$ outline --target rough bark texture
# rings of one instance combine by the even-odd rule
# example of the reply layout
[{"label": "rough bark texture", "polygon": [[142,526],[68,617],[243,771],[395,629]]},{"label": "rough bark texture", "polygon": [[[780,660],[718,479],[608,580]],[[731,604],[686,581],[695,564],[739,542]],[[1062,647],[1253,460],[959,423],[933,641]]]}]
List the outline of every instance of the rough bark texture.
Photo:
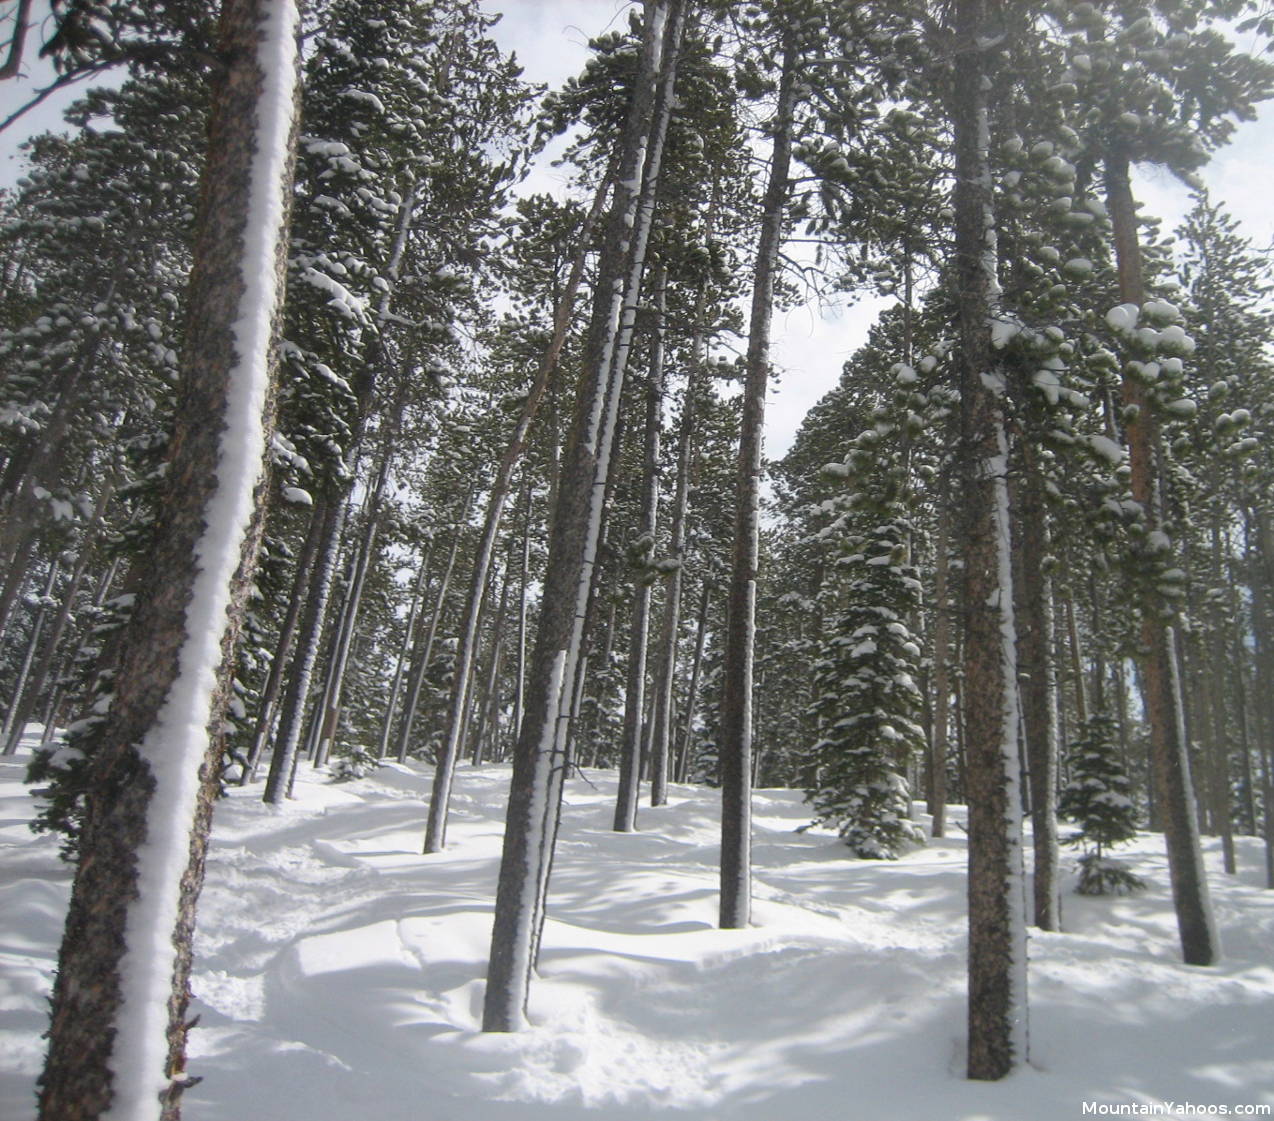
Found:
[{"label": "rough bark texture", "polygon": [[1004,387],[991,350],[990,324],[998,291],[994,218],[988,145],[985,0],[958,0],[954,7],[956,52],[952,110],[956,162],[955,247],[959,321],[961,414],[959,542],[963,561],[964,717],[969,834],[968,911],[969,918],[968,1077],[999,1080],[1025,1059],[1025,946],[1018,760],[1015,651],[1012,640],[1012,581],[1009,569],[1006,482],[1007,458],[1001,400]]},{"label": "rough bark texture", "polygon": [[530,671],[523,724],[516,749],[497,895],[483,1022],[484,1031],[513,1031],[524,1024],[526,998],[543,911],[565,766],[565,731],[598,537],[611,444],[651,217],[685,8],[683,0],[648,0],[645,11],[645,39],[623,140],[614,201],[607,225],[575,414],[555,503],[540,622]]},{"label": "rough bark texture", "polygon": [[[168,1069],[140,1072],[140,1078],[168,1084],[151,1111],[144,1101],[136,1115],[177,1119],[186,1078],[184,1057],[192,929],[221,754],[220,729],[228,692],[231,658],[264,519],[234,525],[228,538],[214,540],[206,522],[230,465],[222,458],[222,434],[245,387],[230,377],[240,359],[235,334],[245,293],[249,238],[262,232],[246,230],[253,189],[280,200],[283,221],[264,244],[273,262],[272,321],[276,328],[284,272],[293,130],[280,182],[252,182],[270,164],[271,150],[257,151],[257,108],[267,84],[256,46],[264,18],[284,18],[294,28],[294,5],[272,5],[263,0],[225,0],[220,23],[220,53],[227,65],[214,93],[206,169],[203,175],[188,303],[189,322],[177,416],[154,544],[130,582],[141,594],[120,645],[115,701],[91,741],[93,780],[52,1003],[49,1052],[41,1083],[39,1114],[42,1121],[86,1121],[100,1117],[121,1091],[120,1081],[139,1072],[113,1069],[113,1054],[134,1052],[137,1014],[120,1021],[126,971],[173,967],[168,1008]],[[149,741],[195,643],[219,638],[223,666],[207,710],[193,716],[209,732],[199,780],[195,819],[189,823],[188,860],[180,881],[171,955],[152,963],[131,955],[125,943],[130,914],[139,906],[139,852],[162,807],[156,798],[157,774],[145,752],[169,746]],[[219,637],[188,633],[187,619],[202,564],[212,566],[215,556],[238,562],[230,587],[225,629]],[[260,511],[273,394],[267,394],[264,438],[252,449],[256,507]],[[278,76],[285,95],[295,92],[295,72]],[[272,374],[276,355],[270,346],[266,372]]]},{"label": "rough bark texture", "polygon": [[[1212,965],[1220,958],[1220,946],[1212,914],[1202,856],[1185,736],[1173,628],[1163,620],[1160,596],[1150,587],[1142,602],[1141,659],[1158,807],[1162,815],[1172,888],[1184,961],[1193,965]],[[1123,390],[1133,498],[1141,507],[1147,532],[1159,526],[1159,494],[1155,458],[1159,437],[1155,417],[1141,385],[1133,377],[1124,379]],[[1121,299],[1139,306],[1146,300],[1127,153],[1116,151],[1106,154],[1107,204],[1112,220]]]}]

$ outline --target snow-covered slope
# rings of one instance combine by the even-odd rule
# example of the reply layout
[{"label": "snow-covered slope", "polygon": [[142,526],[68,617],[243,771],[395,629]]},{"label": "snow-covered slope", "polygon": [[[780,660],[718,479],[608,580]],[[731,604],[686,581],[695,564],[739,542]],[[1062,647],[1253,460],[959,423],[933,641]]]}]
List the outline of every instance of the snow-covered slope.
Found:
[{"label": "snow-covered slope", "polygon": [[[548,1121],[644,1119],[783,1121],[1075,1121],[1086,1103],[1274,1107],[1274,893],[1262,890],[1262,853],[1255,839],[1242,838],[1237,880],[1209,864],[1227,958],[1213,970],[1179,965],[1161,836],[1146,833],[1130,851],[1134,869],[1152,883],[1145,895],[1115,900],[1064,899],[1067,934],[1031,935],[1031,1066],[998,1085],[963,1080],[964,834],[931,844],[894,864],[854,861],[830,834],[794,831],[809,820],[797,791],[761,791],[755,801],[756,927],[739,933],[715,930],[717,810],[714,792],[678,786],[668,807],[642,811],[637,835],[609,832],[616,784],[609,772],[570,781],[540,973],[532,995],[532,1029],[517,1035],[484,1035],[477,1030],[508,769],[498,765],[459,771],[448,853],[420,856],[429,769],[391,766],[344,786],[303,777],[297,800],[278,811],[237,789],[219,808],[200,920],[191,1070],[205,1079],[185,1099],[189,1121]],[[0,761],[0,1118],[32,1118],[47,992],[68,881],[50,839],[31,836],[22,757]]]}]

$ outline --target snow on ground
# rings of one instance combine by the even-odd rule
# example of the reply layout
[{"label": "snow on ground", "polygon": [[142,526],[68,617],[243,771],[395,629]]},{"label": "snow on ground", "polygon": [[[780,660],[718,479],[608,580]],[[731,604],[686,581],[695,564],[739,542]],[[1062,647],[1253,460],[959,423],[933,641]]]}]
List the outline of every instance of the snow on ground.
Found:
[{"label": "snow on ground", "polygon": [[[1128,851],[1131,866],[1152,883],[1147,894],[1121,899],[1064,898],[1067,934],[1031,934],[1031,1065],[998,1085],[964,1081],[964,835],[939,840],[893,864],[852,860],[834,836],[811,830],[798,791],[762,790],[755,799],[756,926],[748,931],[716,931],[717,795],[677,786],[667,807],[642,811],[637,835],[610,832],[616,778],[598,771],[569,782],[540,975],[532,990],[532,1029],[516,1035],[485,1035],[478,1030],[508,768],[494,765],[458,771],[449,851],[420,856],[430,769],[389,765],[367,779],[336,786],[306,771],[296,800],[281,808],[263,806],[256,791],[235,791],[220,805],[200,916],[191,1070],[205,1079],[185,1097],[190,1121],[622,1121],[660,1117],[695,1121],[1074,1121],[1089,1102],[1113,1105],[1274,1106],[1274,892],[1264,891],[1260,843],[1242,837],[1238,878],[1223,877],[1216,852],[1208,852],[1226,960],[1211,970],[1180,965],[1161,836],[1144,833]],[[31,836],[21,757],[0,761],[0,1119],[31,1119],[48,989],[69,878],[51,839]]]}]

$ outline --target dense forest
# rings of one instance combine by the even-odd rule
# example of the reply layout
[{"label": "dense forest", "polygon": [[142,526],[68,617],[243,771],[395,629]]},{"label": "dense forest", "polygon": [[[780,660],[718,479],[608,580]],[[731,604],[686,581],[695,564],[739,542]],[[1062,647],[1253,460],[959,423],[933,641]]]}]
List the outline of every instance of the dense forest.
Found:
[{"label": "dense forest", "polygon": [[[418,829],[424,854],[445,850],[452,797],[475,766],[507,762],[511,778],[481,1024],[490,1033],[523,1029],[551,895],[564,783],[597,768],[616,772],[613,831],[631,834],[677,783],[720,789],[720,928],[750,926],[754,788],[802,791],[811,823],[840,835],[846,860],[893,861],[951,830],[947,806],[968,806],[968,1078],[997,1081],[1026,1061],[1027,927],[1060,932],[1068,864],[1089,896],[1141,890],[1117,849],[1141,829],[1163,834],[1182,962],[1207,967],[1222,960],[1200,843],[1216,836],[1230,875],[1243,837],[1261,839],[1266,888],[1274,878],[1274,273],[1197,172],[1274,91],[1274,66],[1234,42],[1264,47],[1274,16],[1245,0],[851,0],[643,0],[592,42],[583,72],[556,90],[531,85],[491,36],[497,15],[471,0],[229,0],[220,5],[55,0],[43,25],[10,3],[0,90],[20,110],[22,51],[53,59],[58,88],[88,78],[60,130],[28,141],[23,179],[0,195],[0,748],[10,756],[29,746],[40,830],[56,833],[76,875],[54,990],[40,1119],[178,1117],[185,1088],[192,935],[216,802],[241,787],[281,806],[307,769],[353,783],[391,762],[428,766],[433,788]],[[764,456],[765,405],[773,386],[774,314],[834,291],[891,299],[780,460]],[[1195,191],[1184,224],[1168,231],[1134,197],[1134,166],[1162,167]],[[550,195],[526,187],[549,151],[568,186]]]}]

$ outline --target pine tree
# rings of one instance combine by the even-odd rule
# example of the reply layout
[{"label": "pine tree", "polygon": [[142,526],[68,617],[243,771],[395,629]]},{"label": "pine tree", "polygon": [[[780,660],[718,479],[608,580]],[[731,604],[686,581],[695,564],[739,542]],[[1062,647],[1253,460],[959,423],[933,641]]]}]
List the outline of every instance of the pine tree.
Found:
[{"label": "pine tree", "polygon": [[1115,721],[1099,712],[1088,719],[1080,736],[1071,746],[1067,759],[1070,778],[1061,795],[1058,808],[1061,816],[1078,824],[1081,828],[1064,842],[1069,845],[1082,845],[1085,851],[1079,862],[1080,874],[1076,890],[1079,894],[1092,895],[1128,893],[1144,888],[1144,881],[1106,854],[1114,846],[1132,840],[1136,835],[1137,811],[1131,796],[1131,784],[1119,761],[1115,739]]},{"label": "pine tree", "polygon": [[816,701],[813,708],[824,732],[814,751],[814,785],[806,791],[820,821],[835,827],[846,844],[859,858],[894,859],[911,846],[924,842],[923,832],[910,819],[910,793],[906,779],[908,764],[924,750],[924,732],[916,721],[921,699],[916,681],[920,651],[907,626],[918,605],[920,583],[906,559],[911,528],[897,510],[859,509],[850,515],[870,522],[866,531],[849,531],[836,563],[846,605],[831,622],[822,656],[814,665]]}]

